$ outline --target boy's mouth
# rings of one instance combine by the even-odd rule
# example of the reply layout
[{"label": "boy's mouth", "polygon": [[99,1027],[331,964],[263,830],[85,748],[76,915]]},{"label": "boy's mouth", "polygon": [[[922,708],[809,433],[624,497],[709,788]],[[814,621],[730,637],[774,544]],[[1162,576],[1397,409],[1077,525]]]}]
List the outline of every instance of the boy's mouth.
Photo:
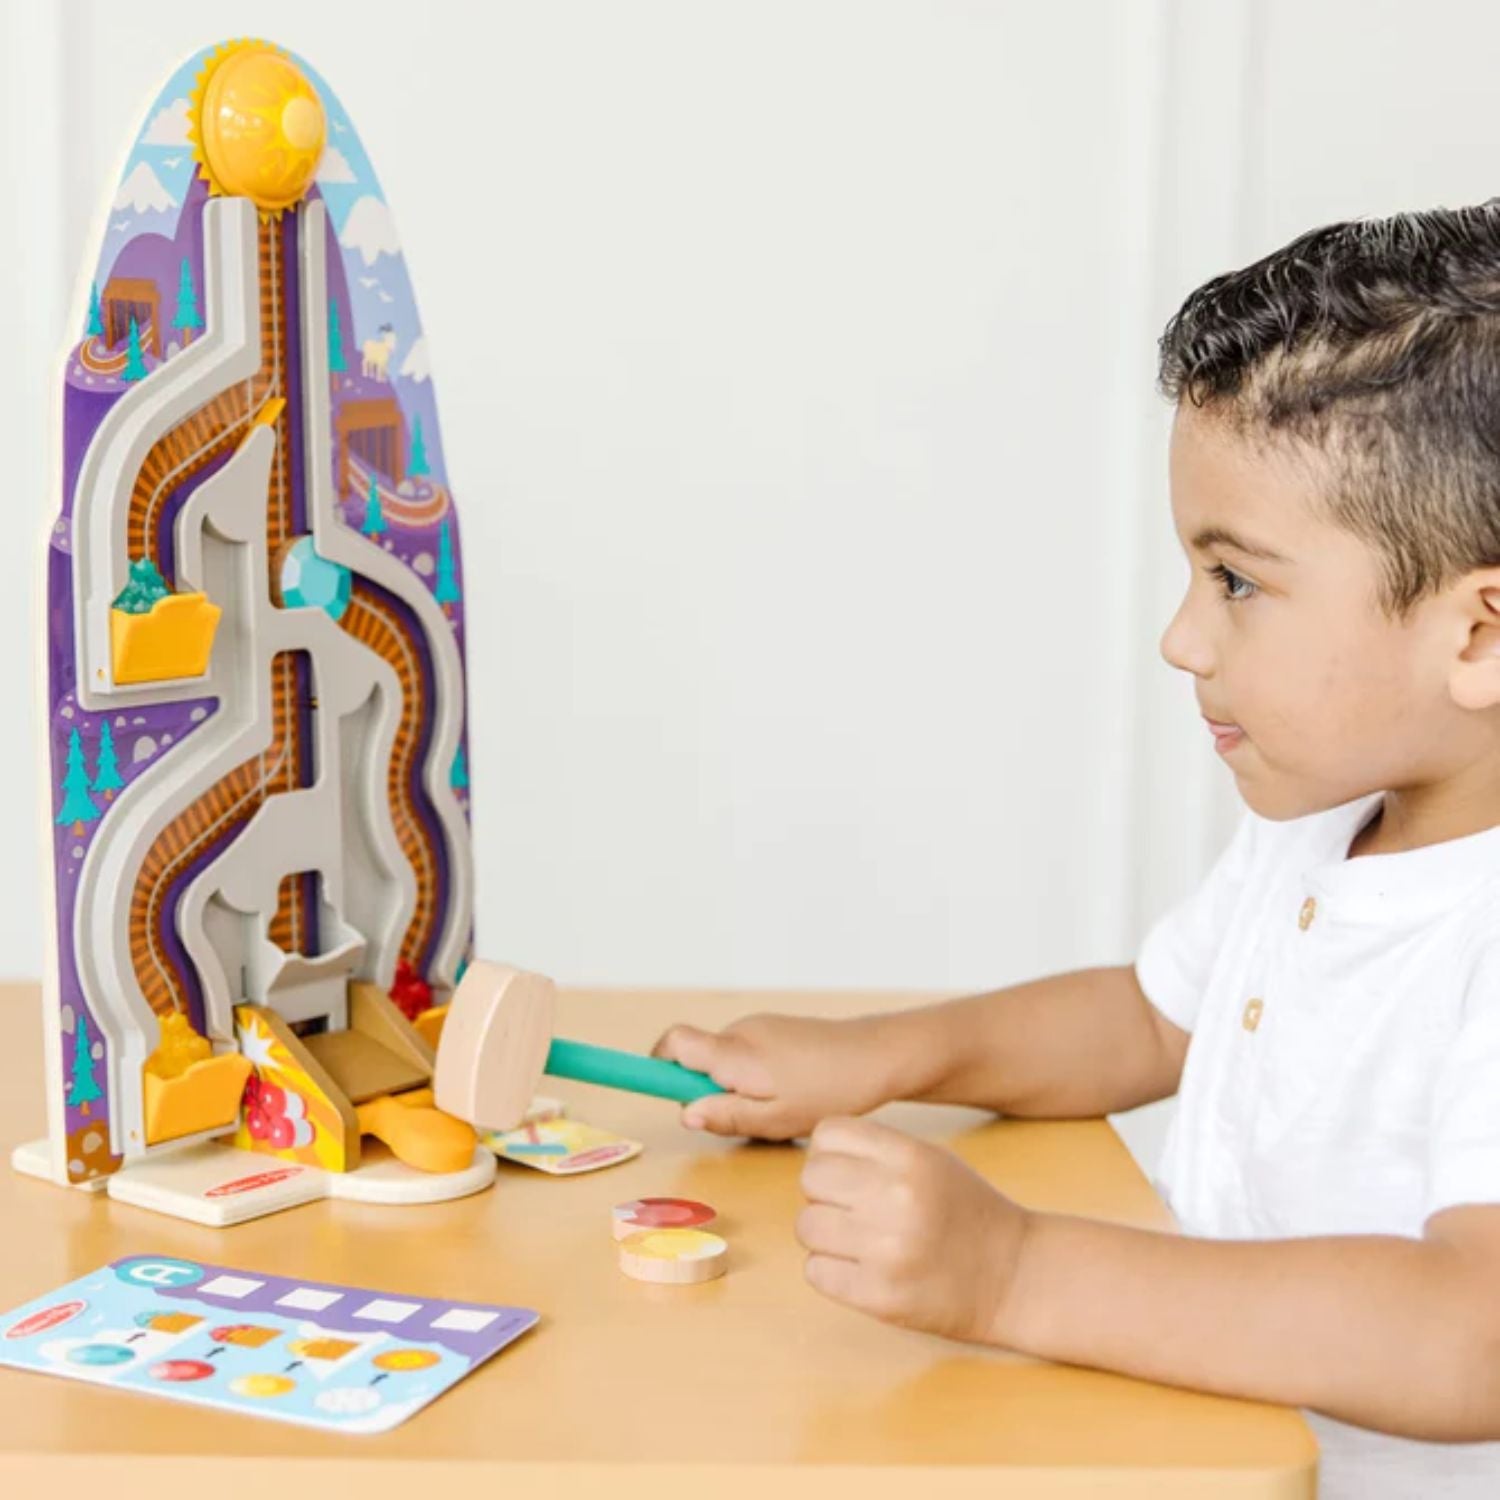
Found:
[{"label": "boy's mouth", "polygon": [[1215,739],[1215,748],[1221,754],[1226,754],[1237,746],[1244,738],[1244,732],[1238,725],[1215,720],[1205,714],[1203,717]]}]

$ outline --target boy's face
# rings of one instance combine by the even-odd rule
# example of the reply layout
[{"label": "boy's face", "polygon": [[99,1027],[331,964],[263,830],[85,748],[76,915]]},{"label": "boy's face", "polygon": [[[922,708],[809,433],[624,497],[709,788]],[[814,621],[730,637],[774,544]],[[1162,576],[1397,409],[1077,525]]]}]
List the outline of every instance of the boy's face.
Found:
[{"label": "boy's face", "polygon": [[1193,570],[1187,592],[1160,645],[1167,662],[1193,675],[1199,706],[1246,803],[1264,818],[1285,819],[1332,807],[1377,790],[1399,790],[1451,776],[1474,751],[1475,715],[1458,708],[1449,693],[1447,666],[1453,653],[1453,613],[1419,605],[1403,623],[1388,618],[1379,605],[1380,562],[1368,544],[1318,514],[1316,455],[1307,449],[1255,447],[1210,414],[1185,402],[1178,409],[1171,440],[1170,483],[1174,523]]}]

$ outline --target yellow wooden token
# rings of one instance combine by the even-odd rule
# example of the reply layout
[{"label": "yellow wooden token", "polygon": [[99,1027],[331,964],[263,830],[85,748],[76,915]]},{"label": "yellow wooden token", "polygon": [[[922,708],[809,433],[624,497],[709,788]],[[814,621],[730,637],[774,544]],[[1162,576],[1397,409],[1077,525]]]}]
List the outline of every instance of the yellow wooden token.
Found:
[{"label": "yellow wooden token", "polygon": [[651,1229],[633,1233],[619,1242],[619,1263],[622,1271],[637,1280],[669,1284],[686,1284],[706,1281],[722,1275],[726,1268],[728,1244],[718,1236],[698,1229]]}]

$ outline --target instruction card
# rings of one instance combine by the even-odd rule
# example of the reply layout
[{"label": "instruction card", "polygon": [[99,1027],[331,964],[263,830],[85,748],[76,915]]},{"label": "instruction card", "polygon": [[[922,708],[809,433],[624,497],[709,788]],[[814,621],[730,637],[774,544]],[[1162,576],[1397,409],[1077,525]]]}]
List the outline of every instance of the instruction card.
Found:
[{"label": "instruction card", "polygon": [[0,1316],[0,1364],[308,1426],[357,1433],[381,1432],[396,1427],[537,1323],[539,1314],[523,1308],[427,1300],[231,1269],[174,1258],[138,1256],[122,1259]]}]

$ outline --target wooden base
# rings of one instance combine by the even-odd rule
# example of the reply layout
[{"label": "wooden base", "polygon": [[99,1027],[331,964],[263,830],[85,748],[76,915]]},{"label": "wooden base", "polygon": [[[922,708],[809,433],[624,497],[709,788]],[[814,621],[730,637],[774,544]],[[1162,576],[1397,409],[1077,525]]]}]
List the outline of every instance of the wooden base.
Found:
[{"label": "wooden base", "polygon": [[[440,1174],[408,1168],[379,1146],[368,1146],[360,1168],[349,1172],[329,1172],[212,1142],[153,1155],[85,1185],[91,1190],[103,1190],[118,1201],[212,1227],[225,1227],[325,1198],[388,1204],[436,1203],[466,1196],[490,1186],[498,1165],[492,1153],[476,1146],[471,1163],[461,1171]],[[12,1165],[24,1174],[54,1180],[44,1140],[15,1149]]]}]

